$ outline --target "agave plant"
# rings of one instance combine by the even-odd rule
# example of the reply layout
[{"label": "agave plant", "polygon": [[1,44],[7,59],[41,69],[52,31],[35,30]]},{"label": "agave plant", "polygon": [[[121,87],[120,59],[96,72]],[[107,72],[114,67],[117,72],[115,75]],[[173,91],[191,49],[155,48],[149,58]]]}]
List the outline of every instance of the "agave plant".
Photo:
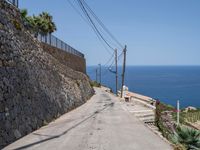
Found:
[{"label": "agave plant", "polygon": [[189,150],[197,150],[197,149],[199,150],[200,148],[200,132],[197,130],[191,128],[185,127],[178,127],[177,130],[177,141],[182,144],[186,146],[185,147]]}]

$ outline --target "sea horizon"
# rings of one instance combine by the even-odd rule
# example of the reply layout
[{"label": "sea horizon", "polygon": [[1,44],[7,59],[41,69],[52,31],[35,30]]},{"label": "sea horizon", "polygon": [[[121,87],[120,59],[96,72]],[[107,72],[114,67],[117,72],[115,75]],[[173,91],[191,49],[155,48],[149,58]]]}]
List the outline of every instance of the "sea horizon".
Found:
[{"label": "sea horizon", "polygon": [[[167,104],[169,104],[175,107],[176,105],[176,101],[179,100],[181,108],[188,107],[186,106],[200,107],[200,101],[197,100],[200,96],[198,90],[200,87],[200,65],[161,65],[154,66],[154,65],[130,65],[126,67],[126,72],[125,85],[129,87],[129,91],[138,93],[143,95],[148,96],[161,101]],[[102,66],[102,84],[109,87],[114,91],[115,87],[115,76],[112,72],[111,74],[106,67]],[[95,73],[95,69],[99,67],[96,66],[87,66],[87,72],[89,76],[94,81],[96,77]],[[120,89],[121,83],[121,67],[119,67],[119,80],[118,89]]]},{"label": "sea horizon", "polygon": [[[126,67],[200,67],[200,65],[126,65]],[[94,67],[98,68],[100,66],[96,65],[88,65],[85,67]],[[118,67],[124,67],[122,65],[118,65]],[[104,67],[104,65],[101,66]]]}]

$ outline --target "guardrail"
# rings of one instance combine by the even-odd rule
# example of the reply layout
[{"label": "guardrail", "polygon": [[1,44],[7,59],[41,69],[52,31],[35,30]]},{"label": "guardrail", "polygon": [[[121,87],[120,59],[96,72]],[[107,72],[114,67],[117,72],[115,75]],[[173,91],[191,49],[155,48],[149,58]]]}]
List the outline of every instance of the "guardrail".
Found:
[{"label": "guardrail", "polygon": [[69,45],[64,42],[53,35],[49,34],[44,36],[40,34],[39,34],[37,38],[38,40],[42,42],[52,46],[63,50],[67,52],[83,58],[84,58],[84,54],[83,54]]},{"label": "guardrail", "polygon": [[17,7],[19,6],[19,1],[17,0],[5,0],[8,2],[12,4]]}]

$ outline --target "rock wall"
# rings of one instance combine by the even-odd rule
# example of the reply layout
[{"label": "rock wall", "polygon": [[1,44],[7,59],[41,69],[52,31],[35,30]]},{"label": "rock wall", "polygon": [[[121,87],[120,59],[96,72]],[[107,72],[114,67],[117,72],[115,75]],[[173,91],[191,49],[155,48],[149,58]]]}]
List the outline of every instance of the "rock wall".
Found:
[{"label": "rock wall", "polygon": [[84,74],[73,70],[62,63],[44,50],[41,45],[23,26],[18,9],[2,0],[0,2],[0,149],[3,147],[25,135],[37,129],[56,118],[74,108],[79,106],[87,101],[93,94],[93,90],[90,85],[88,77]]},{"label": "rock wall", "polygon": [[86,73],[86,64],[85,59],[80,57],[64,51],[55,47],[48,45],[44,43],[41,44],[44,50],[50,54],[55,58],[60,61],[63,65],[67,65],[68,66],[74,70],[79,71],[85,73]]}]

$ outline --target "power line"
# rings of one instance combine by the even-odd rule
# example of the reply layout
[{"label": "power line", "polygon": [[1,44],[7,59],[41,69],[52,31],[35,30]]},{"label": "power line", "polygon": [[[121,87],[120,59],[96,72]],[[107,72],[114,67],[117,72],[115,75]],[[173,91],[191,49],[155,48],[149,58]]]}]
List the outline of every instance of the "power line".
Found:
[{"label": "power line", "polygon": [[112,49],[113,51],[114,49],[106,40],[97,28],[97,27],[94,22],[91,18],[86,9],[85,8],[85,7],[82,2],[81,0],[77,0],[79,4],[80,7],[88,19],[91,23],[98,34],[108,47]]},{"label": "power line", "polygon": [[119,53],[118,59],[119,61],[122,57],[123,53],[123,50],[120,55]]},{"label": "power line", "polygon": [[[112,39],[121,47],[123,47],[122,45],[113,35],[106,27],[102,22],[97,16],[94,12],[85,1],[86,0],[76,0],[77,3],[81,9],[84,14],[86,18],[86,20],[83,16],[76,8],[71,2],[70,0],[67,1],[70,3],[70,4],[83,19],[91,26],[101,43],[104,47],[109,53],[110,54],[111,54],[110,52],[104,44],[105,44],[113,50],[114,50],[114,49],[104,37],[95,24],[95,23],[92,19],[90,15],[92,15],[97,22]],[[120,59],[122,54],[122,52],[118,57],[118,59]]]},{"label": "power line", "polygon": [[89,26],[90,24],[89,23],[84,17],[79,10],[75,7],[71,1],[72,0],[67,0],[70,5],[81,17]]},{"label": "power line", "polygon": [[103,66],[106,67],[114,57],[114,51],[113,53],[109,59],[108,60]]},{"label": "power line", "polygon": [[86,0],[82,0],[82,3],[83,1],[85,5],[89,11],[97,21],[100,25],[107,33],[109,36],[110,34],[110,36],[123,50],[123,46],[122,45],[114,36],[106,27],[94,12],[85,1]]},{"label": "power line", "polygon": [[91,26],[97,36],[97,38],[98,38],[100,42],[107,51],[110,55],[111,53],[109,49],[108,51],[108,49],[104,44],[104,43],[100,37],[99,36],[97,32],[91,24],[89,20],[87,19],[89,18],[85,18],[80,12],[73,4],[70,0],[68,0],[68,2],[70,5],[80,16],[89,26]]},{"label": "power line", "polygon": [[[123,54],[123,52],[119,55],[117,55],[117,50],[116,50],[111,46],[116,45],[123,49],[123,47],[122,45],[113,35],[106,27],[102,22],[97,16],[94,12],[85,1],[86,0],[75,0],[78,5],[83,13],[85,17],[83,17],[79,11],[79,14],[85,19],[83,20],[87,20],[86,22],[91,26],[98,38],[102,43],[103,45],[104,46],[106,45],[107,46],[114,51],[115,51],[115,58],[112,62],[113,57],[114,59],[114,54],[111,53],[110,50],[107,49],[107,50],[111,55],[111,56],[105,64],[104,66],[106,67],[106,65],[107,65],[112,61],[111,65],[108,68],[109,71],[106,72],[106,74],[110,72],[115,73],[116,75],[116,91],[117,93],[118,81],[117,71],[118,69],[117,64],[118,60],[120,60]],[[112,67],[114,63],[115,61],[115,66],[116,68],[114,72],[112,69]],[[108,36],[110,41],[111,40],[111,38],[113,43],[114,40],[115,44],[112,43],[106,39]],[[102,30],[103,28],[103,32]],[[124,64],[123,66],[125,66]],[[106,38],[105,37],[106,35]]]},{"label": "power line", "polygon": [[[85,1],[86,0],[78,0],[81,4],[82,2],[82,5],[84,8],[83,3],[89,11],[96,20],[100,25],[107,33],[108,34],[109,34],[112,39],[122,48],[124,47],[122,45],[113,35],[106,27],[102,22],[97,16],[94,12]],[[120,55],[119,55],[117,59],[120,60],[123,54],[123,50]]]},{"label": "power line", "polygon": [[[102,45],[106,50],[109,54],[111,54],[110,50],[106,47],[105,43],[100,36],[94,27],[93,24],[92,24],[87,16],[87,14],[85,14],[84,10],[83,11],[82,7],[80,7],[83,12],[85,15],[86,19],[83,17],[84,19],[84,21],[85,19],[87,23],[90,27],[91,25],[91,27],[95,33],[97,37]],[[79,6],[80,6],[78,1],[76,1]]]},{"label": "power line", "polygon": [[116,72],[112,70],[113,65],[115,61],[115,59],[114,59],[111,64],[108,68],[109,71],[113,73],[114,73]]}]

